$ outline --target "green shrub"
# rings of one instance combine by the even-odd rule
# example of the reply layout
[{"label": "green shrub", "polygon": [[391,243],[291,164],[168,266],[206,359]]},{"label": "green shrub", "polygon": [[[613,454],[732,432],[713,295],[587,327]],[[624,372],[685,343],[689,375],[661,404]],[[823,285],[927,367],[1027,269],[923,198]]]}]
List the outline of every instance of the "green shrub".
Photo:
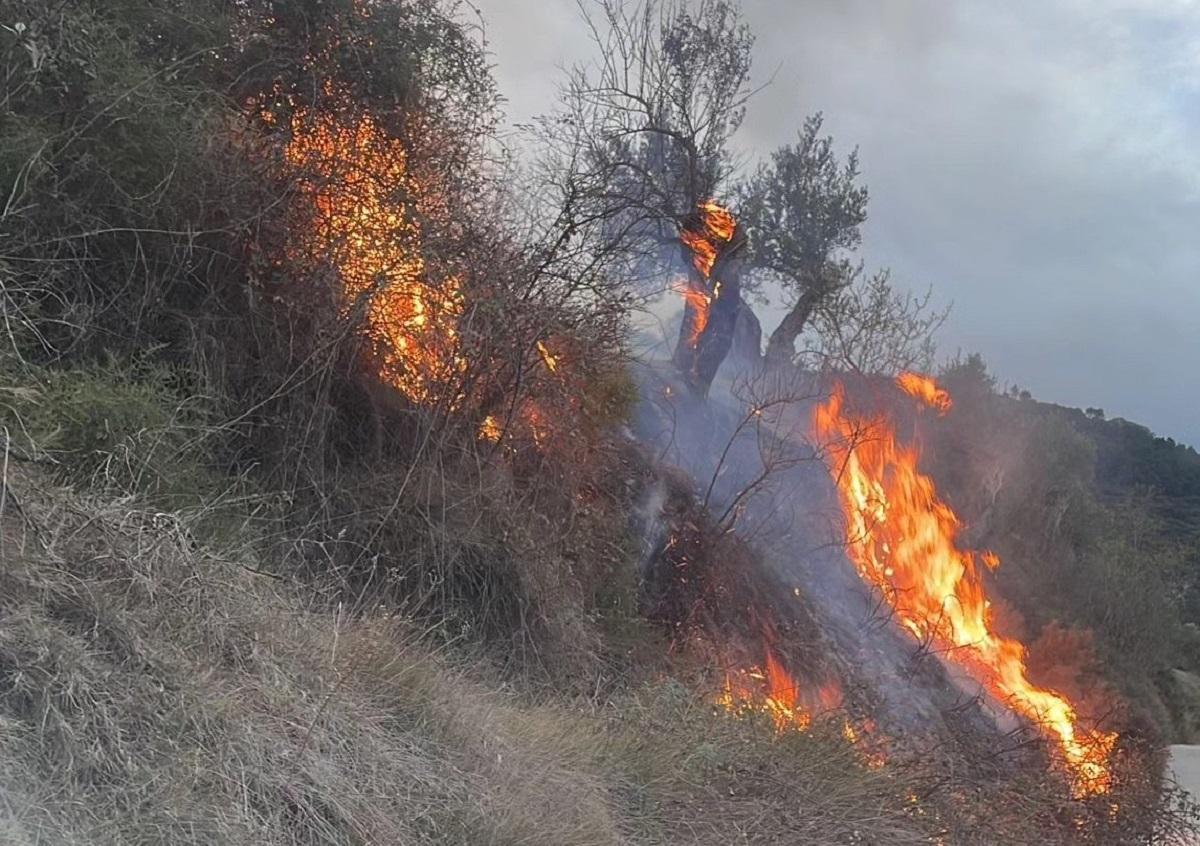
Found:
[{"label": "green shrub", "polygon": [[112,362],[63,370],[44,369],[24,385],[12,385],[0,398],[0,411],[13,445],[22,452],[51,463],[59,480],[119,495],[134,494],[167,507],[181,508],[202,503],[218,490],[218,476],[206,462],[205,440],[210,413],[208,397],[186,395],[184,384],[176,373],[158,364],[127,368]]}]

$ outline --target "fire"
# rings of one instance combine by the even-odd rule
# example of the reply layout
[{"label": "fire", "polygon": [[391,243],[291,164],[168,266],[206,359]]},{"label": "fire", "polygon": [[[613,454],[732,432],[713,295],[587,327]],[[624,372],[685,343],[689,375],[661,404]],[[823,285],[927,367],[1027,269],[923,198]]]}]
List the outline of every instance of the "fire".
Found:
[{"label": "fire", "polygon": [[[1118,735],[1079,727],[1074,707],[1059,693],[1034,686],[1026,677],[1024,645],[995,633],[979,564],[994,568],[999,560],[959,548],[957,538],[961,525],[957,515],[938,497],[933,481],[918,470],[919,450],[899,443],[889,420],[862,418],[847,411],[844,387],[838,385],[829,400],[814,411],[814,428],[818,439],[828,447],[830,468],[838,487],[845,518],[847,551],[863,579],[880,590],[904,626],[918,638],[943,644],[947,658],[963,667],[995,697],[1037,725],[1057,745],[1078,797],[1107,792],[1112,784],[1108,761]],[[912,385],[921,385],[917,396],[950,399],[932,380],[909,378],[899,386],[912,394]]]},{"label": "fire", "polygon": [[805,731],[811,726],[812,720],[811,712],[801,703],[800,687],[772,651],[768,649],[765,669],[755,666],[745,670],[727,672],[723,690],[716,700],[718,705],[731,713],[761,713],[770,717],[779,732],[790,730]]},{"label": "fire", "polygon": [[[736,231],[736,221],[728,210],[711,200],[700,204],[697,208],[700,222],[700,231],[684,228],[679,237],[692,253],[692,263],[707,287],[721,247],[732,240]],[[689,345],[695,347],[708,324],[710,307],[714,299],[719,293],[719,280],[710,291],[687,283],[674,286],[692,309],[694,316]]]},{"label": "fire", "polygon": [[708,323],[710,308],[712,300],[711,295],[704,291],[688,287],[684,284],[678,284],[675,289],[691,307],[694,314],[689,341],[689,345],[694,348],[698,343]]},{"label": "fire", "polygon": [[536,346],[540,356],[547,369],[552,373],[556,373],[558,369],[558,358],[552,354],[543,341],[538,341]]},{"label": "fire", "polygon": [[478,433],[478,437],[483,440],[493,443],[498,442],[503,434],[503,429],[501,425],[494,415],[488,415],[481,421]]},{"label": "fire", "polygon": [[752,665],[745,669],[727,670],[722,691],[715,702],[733,714],[762,713],[770,717],[779,733],[790,730],[805,731],[811,726],[814,714],[820,715],[834,711],[842,705],[842,691],[835,679],[820,685],[803,686],[787,668],[777,648],[778,636],[774,625],[766,622],[761,629],[763,657],[762,665]]},{"label": "fire", "polygon": [[[809,731],[816,719],[826,719],[842,711],[843,697],[841,686],[832,680],[811,688],[804,688],[786,668],[774,649],[767,647],[764,667],[754,666],[744,669],[727,671],[721,693],[716,697],[715,704],[734,716],[757,714],[768,716],[777,733]],[[841,735],[856,751],[864,766],[873,770],[883,769],[887,762],[887,756],[881,739],[875,735],[875,725],[870,719],[857,723],[843,713],[841,723]]]},{"label": "fire", "polygon": [[911,396],[921,401],[926,405],[934,409],[940,414],[945,414],[952,408],[953,402],[949,393],[938,385],[932,378],[911,372],[904,372],[895,380],[899,388]]},{"label": "fire", "polygon": [[720,247],[729,242],[733,238],[736,228],[736,222],[732,214],[714,201],[710,200],[698,205],[702,231],[698,232],[687,229],[683,230],[680,237],[683,242],[693,253],[693,264],[704,279],[708,279],[718,256]]},{"label": "fire", "polygon": [[355,115],[317,112],[302,107],[293,113],[283,161],[297,182],[297,224],[287,249],[288,258],[307,268],[330,266],[338,273],[344,316],[360,319],[381,378],[415,402],[456,401],[450,388],[464,369],[457,327],[465,306],[458,280],[451,275],[436,282],[421,253],[422,232],[416,208],[428,199],[409,170],[405,146],[369,114]]}]

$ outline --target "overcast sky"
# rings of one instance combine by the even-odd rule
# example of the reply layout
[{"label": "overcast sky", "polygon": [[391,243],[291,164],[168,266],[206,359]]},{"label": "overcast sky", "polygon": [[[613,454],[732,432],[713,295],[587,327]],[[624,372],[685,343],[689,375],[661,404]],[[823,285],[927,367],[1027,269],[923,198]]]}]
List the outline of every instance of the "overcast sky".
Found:
[{"label": "overcast sky", "polygon": [[[857,145],[872,198],[863,254],[869,266],[889,265],[897,282],[921,290],[932,284],[937,299],[954,307],[938,343],[943,354],[979,350],[1002,382],[1017,383],[1041,400],[1099,407],[1200,447],[1200,1],[1168,0],[744,0],[745,16],[756,34],[755,77],[775,81],[752,102],[737,144],[750,160],[793,138],[805,115],[820,109],[843,152]],[[552,106],[560,67],[591,55],[574,0],[473,0],[482,12],[510,120],[521,121]],[[769,331],[779,315],[763,315]]]}]

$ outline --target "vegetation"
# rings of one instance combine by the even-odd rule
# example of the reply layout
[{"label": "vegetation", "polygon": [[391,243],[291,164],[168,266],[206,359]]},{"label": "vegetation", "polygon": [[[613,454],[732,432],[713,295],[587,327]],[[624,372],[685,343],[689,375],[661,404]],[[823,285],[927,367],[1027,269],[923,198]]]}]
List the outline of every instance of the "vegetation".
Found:
[{"label": "vegetation", "polygon": [[[939,427],[933,442],[936,474],[971,527],[974,542],[999,553],[1006,564],[997,574],[1006,595],[1022,613],[1009,619],[1031,642],[1055,620],[1086,633],[1083,652],[1095,651],[1095,667],[1120,686],[1146,722],[1177,743],[1194,740],[1190,714],[1193,707],[1187,674],[1197,672],[1194,600],[1196,568],[1193,521],[1169,519],[1189,503],[1185,480],[1195,452],[1155,439],[1143,427],[998,393],[981,358],[972,356],[951,364],[943,376],[959,402]],[[1149,453],[1164,457],[1141,466],[1134,463]]]},{"label": "vegetation", "polygon": [[[753,40],[732,1],[601,3],[592,24],[605,58],[570,75],[562,114],[546,124],[537,168],[516,175],[496,158],[497,97],[485,52],[452,4],[433,0],[0,0],[0,175],[7,200],[0,214],[0,420],[5,434],[0,496],[0,840],[22,843],[889,843],[1027,843],[1035,833],[1067,842],[1131,842],[1187,821],[1154,770],[1138,770],[1119,821],[1104,801],[1076,802],[1038,754],[959,777],[965,757],[911,756],[881,769],[856,743],[848,705],[790,732],[762,708],[718,708],[720,660],[758,648],[763,630],[794,646],[787,661],[829,667],[814,613],[772,616],[769,603],[794,597],[737,529],[743,503],[709,514],[712,492],[664,465],[626,430],[640,396],[626,347],[641,276],[663,277],[708,200],[723,192],[745,204],[729,238],[720,342],[688,384],[703,397],[730,347],[734,322],[753,319],[738,286],[764,269],[787,278],[798,308],[755,385],[814,384],[812,371],[837,369],[875,376],[930,362],[938,314],[850,261],[867,203],[854,158],[839,165],[817,119],[739,190],[727,147],[743,116]],[[1152,727],[1197,724],[1186,621],[1196,593],[1182,541],[1187,523],[1132,490],[1151,483],[1176,500],[1195,495],[1189,455],[1087,416],[1099,453],[1070,424],[998,395],[974,359],[946,373],[965,405],[939,432],[939,478],[977,521],[979,538],[1017,563],[1000,577],[1041,658],[1090,638]],[[758,401],[738,412],[787,467],[812,460],[806,444],[769,432]],[[999,485],[979,487],[988,448],[1022,436],[1021,465]],[[771,415],[800,413],[776,394]],[[721,413],[684,405],[704,425]]]},{"label": "vegetation", "polygon": [[576,703],[560,694],[515,693],[459,654],[437,652],[413,625],[389,613],[357,614],[312,608],[312,597],[275,577],[197,550],[185,521],[119,504],[87,500],[49,485],[36,473],[19,470],[8,475],[0,644],[1,787],[5,796],[0,828],[5,843],[105,844],[110,843],[424,844],[547,843],[585,846],[622,843],[769,843],[798,834],[817,842],[839,842],[868,827],[895,843],[925,842],[906,807],[901,783],[862,767],[837,736],[795,735],[780,750],[768,725],[716,716],[706,702],[676,681],[644,679],[606,702]]}]

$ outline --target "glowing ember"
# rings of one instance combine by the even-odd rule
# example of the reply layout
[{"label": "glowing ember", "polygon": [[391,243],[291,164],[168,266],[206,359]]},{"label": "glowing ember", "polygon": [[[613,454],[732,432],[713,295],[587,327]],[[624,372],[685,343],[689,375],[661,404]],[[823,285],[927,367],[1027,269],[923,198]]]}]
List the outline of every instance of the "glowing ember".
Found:
[{"label": "glowing ember", "polygon": [[341,286],[343,314],[360,320],[381,378],[416,402],[457,401],[450,387],[464,368],[456,329],[465,305],[457,280],[451,277],[435,282],[421,254],[422,233],[415,212],[423,194],[409,172],[405,147],[368,114],[352,116],[297,109],[292,116],[284,160],[297,184],[297,223],[287,250],[288,258],[307,268],[333,267]]},{"label": "glowing ember", "polygon": [[899,388],[911,396],[919,400],[928,406],[937,410],[939,414],[944,414],[950,410],[953,404],[950,394],[936,383],[932,378],[911,372],[904,372],[895,380]]},{"label": "glowing ember", "polygon": [[[989,606],[979,566],[982,556],[958,547],[959,519],[939,497],[932,480],[917,470],[919,454],[915,448],[898,444],[890,420],[862,418],[846,411],[845,391],[839,384],[828,401],[814,411],[814,427],[819,441],[827,445],[831,472],[836,480],[845,517],[847,550],[863,579],[881,591],[902,624],[918,638],[943,644],[948,659],[963,667],[995,697],[1036,724],[1042,732],[1056,743],[1078,796],[1108,792],[1112,782],[1108,762],[1117,734],[1080,728],[1075,710],[1060,694],[1033,686],[1026,676],[1024,645],[992,632]],[[994,555],[985,566],[999,564]]]},{"label": "glowing ember", "polygon": [[503,433],[501,425],[493,415],[488,415],[483,420],[480,425],[478,433],[478,437],[483,440],[494,443],[499,441]]},{"label": "glowing ember", "polygon": [[[721,247],[730,242],[736,232],[736,221],[728,210],[710,200],[698,206],[700,232],[685,228],[680,235],[680,239],[691,252],[693,265],[707,286]],[[694,315],[689,344],[694,349],[709,322],[709,311],[713,300],[719,291],[719,281],[712,291],[687,283],[674,286],[691,308]]]}]

